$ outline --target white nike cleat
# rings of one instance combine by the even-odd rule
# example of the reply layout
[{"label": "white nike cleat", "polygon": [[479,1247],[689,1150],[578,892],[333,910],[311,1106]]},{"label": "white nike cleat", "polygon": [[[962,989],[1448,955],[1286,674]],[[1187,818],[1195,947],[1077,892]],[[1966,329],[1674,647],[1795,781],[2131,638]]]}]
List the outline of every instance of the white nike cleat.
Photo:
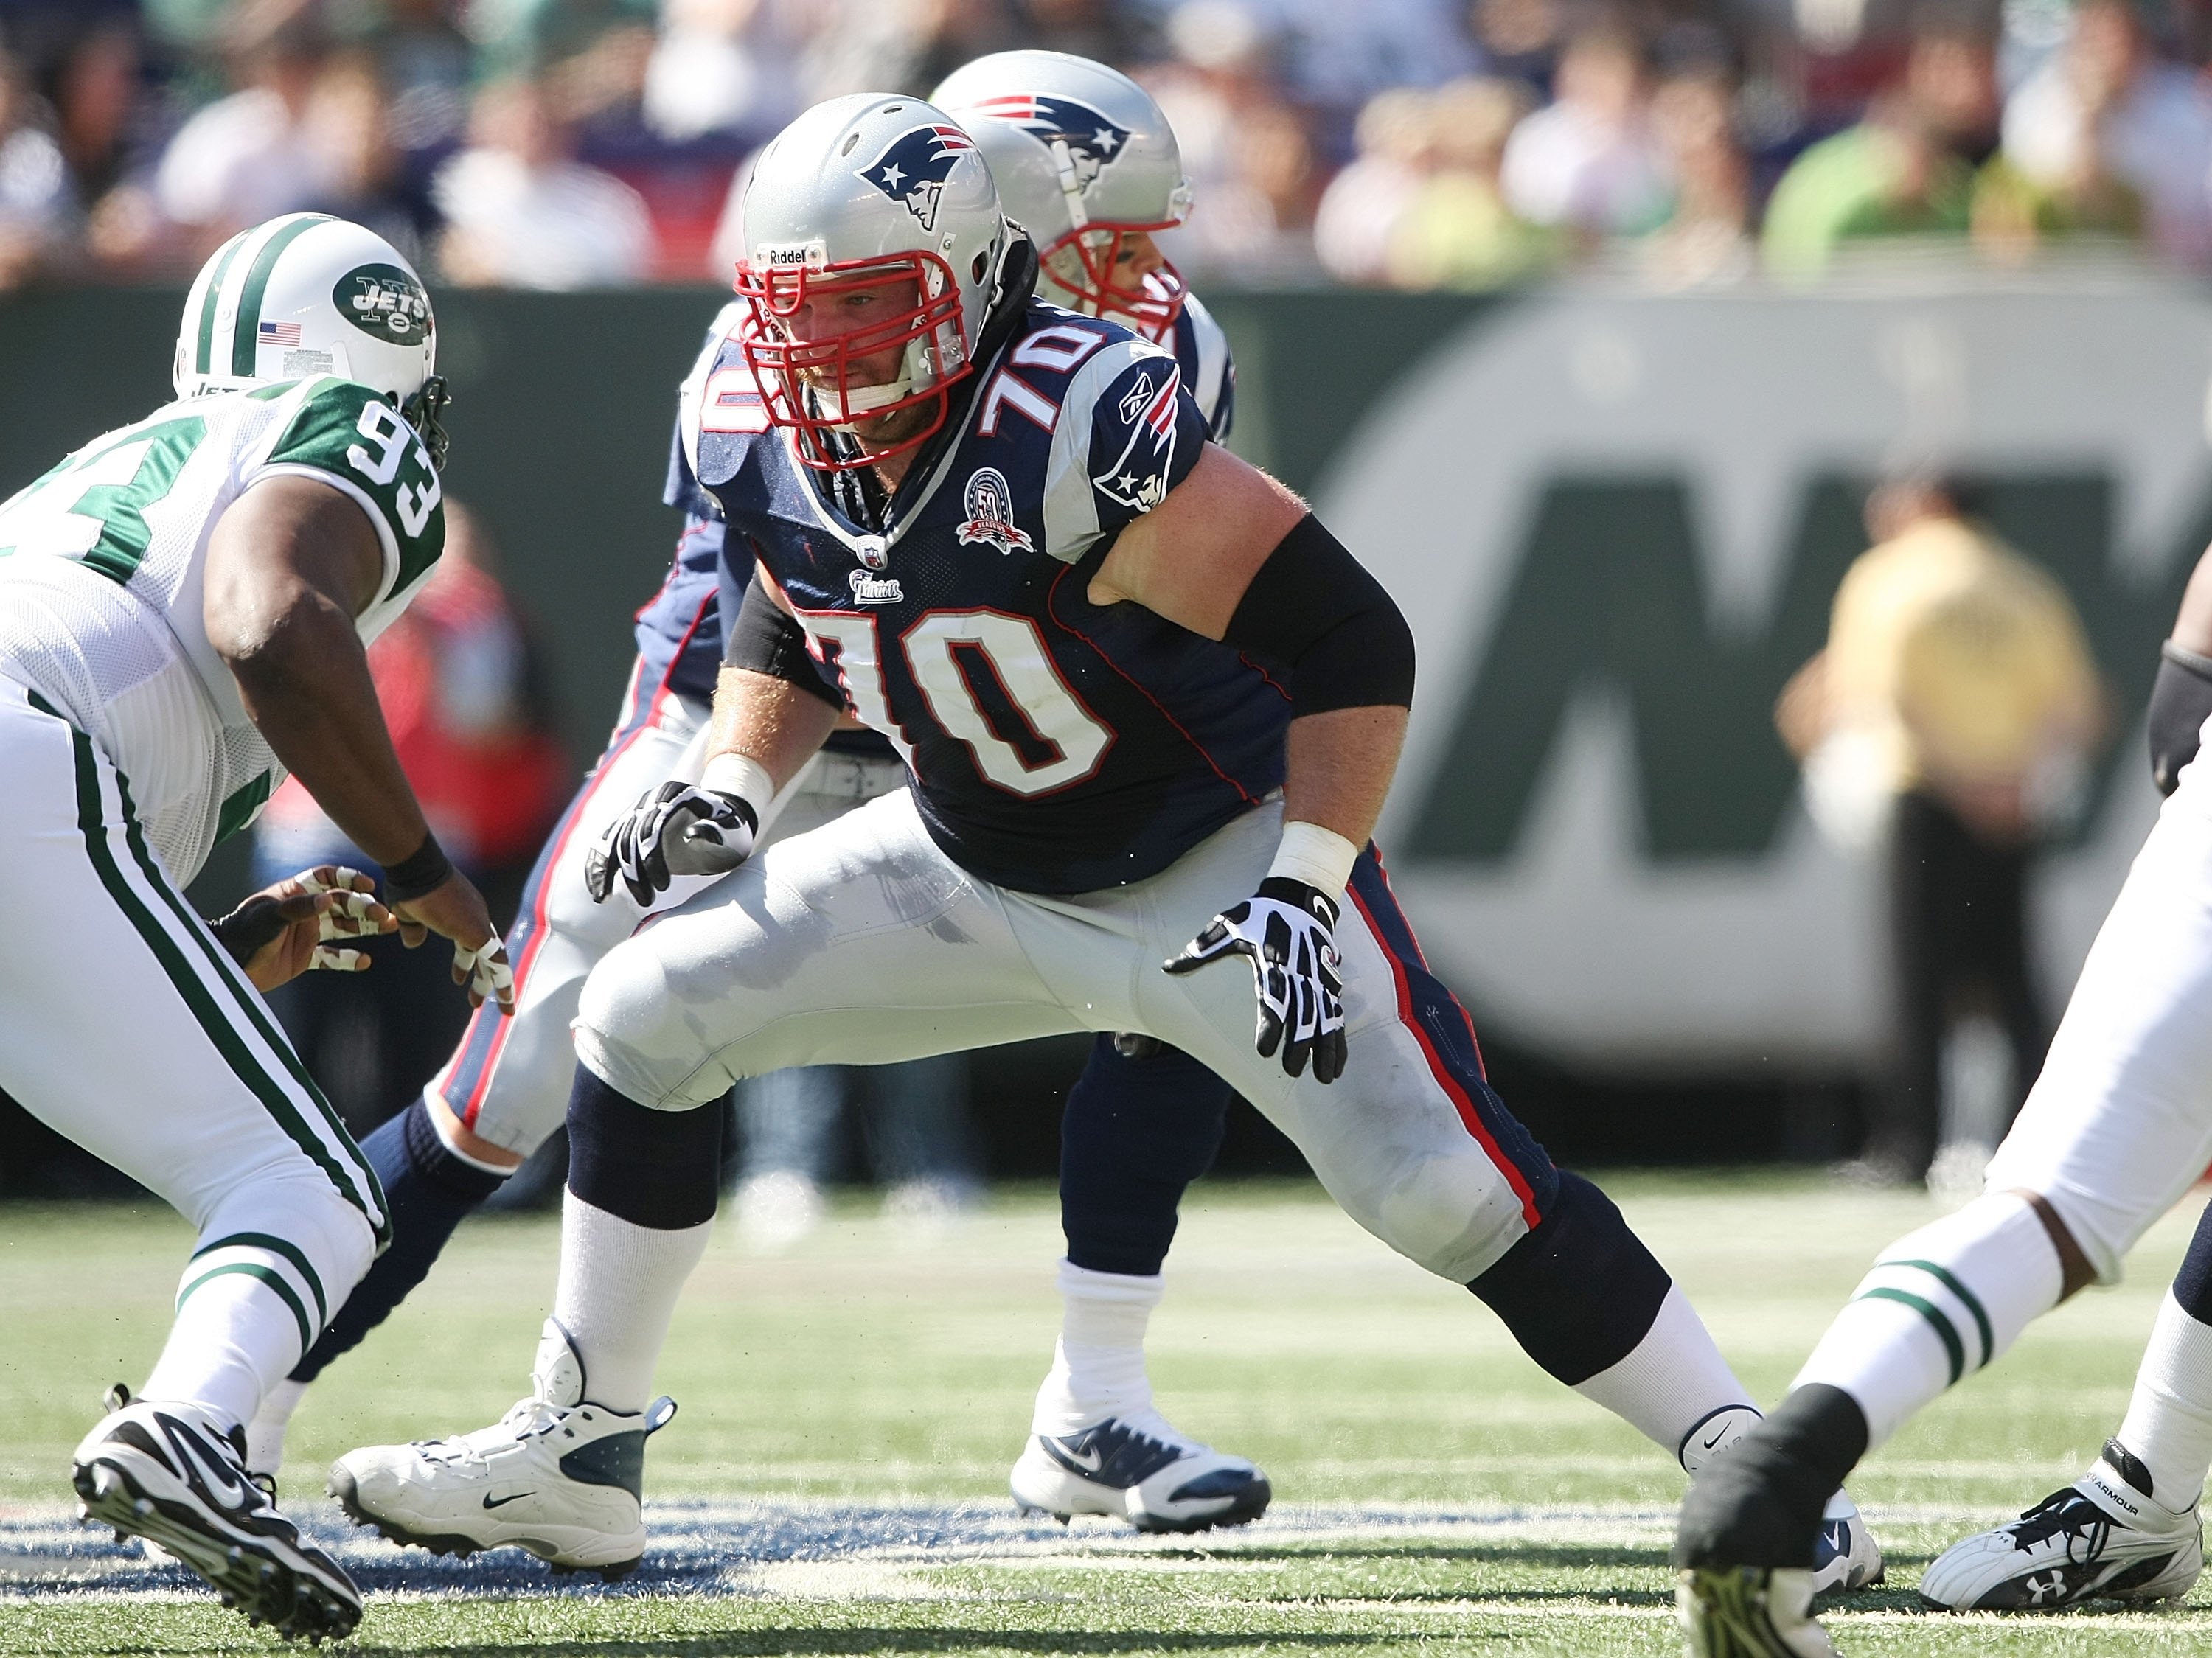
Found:
[{"label": "white nike cleat", "polygon": [[1142,1532],[1189,1533],[1250,1522],[1264,1512],[1273,1496],[1267,1477],[1248,1460],[1220,1452],[1178,1433],[1154,1411],[1104,1420],[1066,1436],[1032,1435],[1011,1473],[1010,1488],[1022,1512],[1048,1512],[1064,1522],[1078,1513],[1124,1518]]},{"label": "white nike cleat", "polygon": [[2081,1480],[2050,1496],[2011,1523],[1968,1537],[1947,1551],[1927,1568],[1918,1593],[1929,1606],[1948,1610],[2055,1611],[2098,1598],[2140,1603],[2184,1597],[2203,1571],[2204,1561],[2199,1517],[2195,1508],[2177,1515],[2154,1501],[2148,1471],[2116,1441],[2108,1441],[2099,1461]]},{"label": "white nike cleat", "polygon": [[270,1624],[281,1634],[314,1642],[350,1635],[362,1614],[362,1596],[348,1574],[323,1552],[305,1541],[246,1473],[239,1437],[219,1430],[196,1406],[131,1400],[120,1386],[109,1394],[110,1412],[76,1448],[72,1477],[83,1517],[146,1539],[199,1575],[253,1625]]},{"label": "white nike cleat", "polygon": [[1880,1546],[1851,1498],[1839,1489],[1830,1499],[1824,1511],[1812,1567],[1813,1595],[1850,1593],[1881,1583],[1886,1575],[1885,1559]]},{"label": "white nike cleat", "polygon": [[[1850,1497],[1839,1489],[1826,1504],[1811,1563],[1813,1595],[1849,1593],[1881,1582],[1887,1572],[1881,1549]],[[1696,1424],[1684,1437],[1677,1458],[1693,1479],[1761,1420],[1759,1412],[1748,1406],[1735,1406],[1716,1411]]]},{"label": "white nike cleat", "polygon": [[635,1569],[647,1542],[640,1499],[645,1441],[674,1416],[675,1404],[665,1396],[640,1413],[617,1413],[585,1400],[583,1369],[560,1325],[548,1318],[538,1348],[532,1396],[519,1402],[495,1424],[458,1437],[352,1450],[331,1467],[329,1491],[349,1517],[398,1542],[458,1556],[507,1546],[520,1546],[562,1570],[595,1570],[611,1582]]},{"label": "white nike cleat", "polygon": [[1837,1658],[1835,1648],[1811,1613],[1812,1574],[1803,1570],[1741,1566],[1698,1568],[1680,1571],[1676,1608],[1692,1658]]}]

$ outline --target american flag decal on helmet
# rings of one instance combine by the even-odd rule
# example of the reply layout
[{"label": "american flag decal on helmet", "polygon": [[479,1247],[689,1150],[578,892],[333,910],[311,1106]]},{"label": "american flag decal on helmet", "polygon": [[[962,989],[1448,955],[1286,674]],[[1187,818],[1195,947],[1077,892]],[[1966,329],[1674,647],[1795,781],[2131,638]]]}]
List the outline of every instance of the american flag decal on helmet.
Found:
[{"label": "american flag decal on helmet", "polygon": [[258,324],[258,343],[284,347],[296,347],[301,343],[301,328],[298,323],[281,323],[264,320]]},{"label": "american flag decal on helmet", "polygon": [[873,161],[856,171],[854,175],[907,208],[927,231],[933,231],[940,195],[963,155],[975,152],[974,143],[961,128],[945,123],[913,127],[896,137]]}]

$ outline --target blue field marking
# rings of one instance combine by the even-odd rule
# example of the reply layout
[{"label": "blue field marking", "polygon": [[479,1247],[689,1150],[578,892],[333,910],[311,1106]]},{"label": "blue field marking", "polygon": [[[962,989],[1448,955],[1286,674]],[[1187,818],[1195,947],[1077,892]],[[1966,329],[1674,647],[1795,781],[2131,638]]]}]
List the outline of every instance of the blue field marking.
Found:
[{"label": "blue field marking", "polygon": [[[1048,1518],[1021,1518],[1006,1503],[878,1504],[764,1498],[757,1501],[663,1502],[647,1505],[651,1543],[638,1570],[612,1586],[589,1572],[560,1576],[520,1550],[505,1549],[459,1559],[398,1547],[347,1523],[331,1503],[297,1504],[289,1510],[303,1532],[337,1557],[365,1591],[444,1597],[571,1594],[600,1598],[758,1595],[775,1592],[773,1568],[812,1563],[924,1567],[974,1562],[1048,1562],[1057,1557],[1204,1552],[1232,1556],[1238,1547],[1343,1537],[1453,1538],[1497,1542],[1569,1534],[1663,1545],[1672,1527],[1673,1510],[1645,1507],[1441,1509],[1421,1506],[1282,1506],[1254,1525],[1191,1537],[1146,1537],[1106,1521],[1080,1521],[1067,1528]],[[169,1597],[204,1591],[192,1574],[135,1541],[118,1546],[109,1530],[81,1527],[68,1509],[0,1509],[0,1602],[92,1597]]]}]

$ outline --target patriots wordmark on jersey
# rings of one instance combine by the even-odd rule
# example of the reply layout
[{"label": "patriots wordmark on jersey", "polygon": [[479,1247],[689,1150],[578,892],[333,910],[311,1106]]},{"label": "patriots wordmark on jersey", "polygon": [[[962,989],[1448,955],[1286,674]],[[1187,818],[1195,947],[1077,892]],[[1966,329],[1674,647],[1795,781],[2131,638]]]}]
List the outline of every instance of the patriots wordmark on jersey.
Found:
[{"label": "patriots wordmark on jersey", "polygon": [[807,630],[811,645],[860,720],[891,739],[909,764],[925,822],[946,853],[983,879],[1025,890],[1074,893],[1148,878],[1281,783],[1288,698],[1259,665],[1130,604],[1093,605],[1087,586],[1118,530],[1162,500],[1194,466],[1208,429],[1172,355],[1114,325],[1032,301],[995,359],[980,367],[951,440],[894,494],[881,530],[854,523],[772,434],[738,343],[726,340],[697,384],[696,429],[687,434],[697,479]]}]

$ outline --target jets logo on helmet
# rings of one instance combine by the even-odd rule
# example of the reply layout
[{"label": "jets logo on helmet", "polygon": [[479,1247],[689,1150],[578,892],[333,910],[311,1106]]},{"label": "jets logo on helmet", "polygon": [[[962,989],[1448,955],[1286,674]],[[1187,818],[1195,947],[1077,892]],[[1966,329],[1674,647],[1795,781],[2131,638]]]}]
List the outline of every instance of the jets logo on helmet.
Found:
[{"label": "jets logo on helmet", "polygon": [[1122,153],[1132,131],[1093,106],[1072,98],[1024,93],[985,98],[974,106],[973,112],[1012,123],[1048,143],[1064,143],[1076,170],[1078,185],[1086,188]]},{"label": "jets logo on helmet", "polygon": [[994,468],[982,467],[969,475],[963,500],[968,517],[956,527],[957,541],[962,544],[980,544],[996,547],[1002,555],[1009,555],[1018,549],[1025,552],[1034,550],[1032,538],[1015,524],[1011,488],[1003,474]]},{"label": "jets logo on helmet", "polygon": [[934,231],[939,197],[963,153],[972,152],[976,147],[958,126],[945,124],[915,126],[896,137],[868,166],[856,170],[856,175],[908,210],[925,231]]}]

